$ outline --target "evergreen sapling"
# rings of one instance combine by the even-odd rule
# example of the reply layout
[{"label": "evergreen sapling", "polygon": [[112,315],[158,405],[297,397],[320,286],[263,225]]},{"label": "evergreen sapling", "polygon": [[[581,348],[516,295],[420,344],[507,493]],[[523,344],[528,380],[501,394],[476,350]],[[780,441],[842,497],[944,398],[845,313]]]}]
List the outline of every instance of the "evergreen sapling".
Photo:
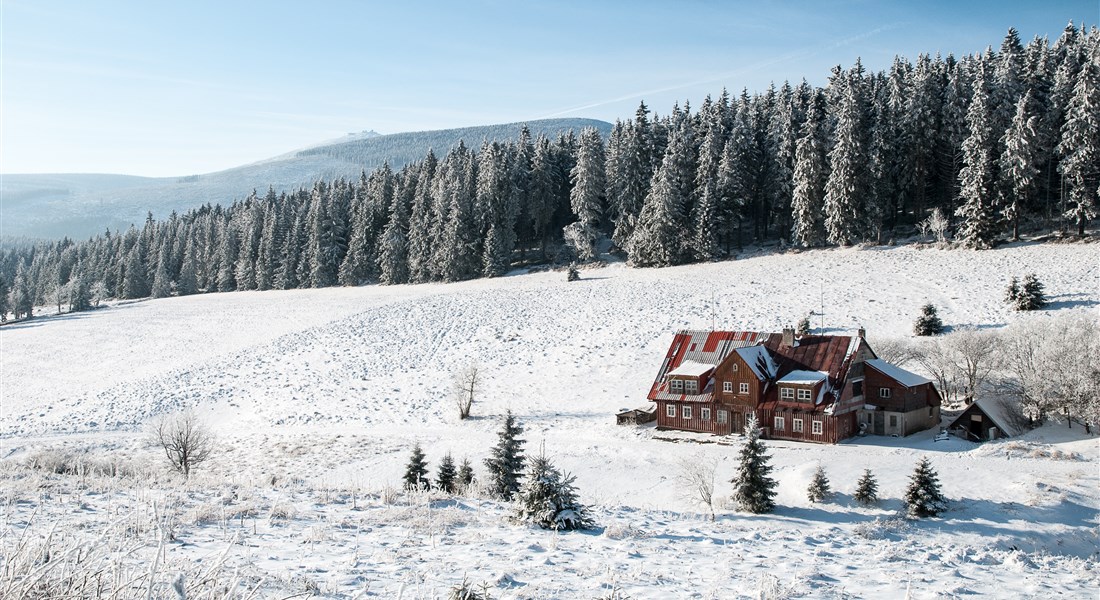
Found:
[{"label": "evergreen sapling", "polygon": [[919,518],[937,516],[946,509],[946,499],[941,491],[938,480],[938,476],[927,458],[922,458],[910,478],[910,483],[904,497],[904,502],[909,516]]},{"label": "evergreen sapling", "polygon": [[810,502],[815,503],[821,502],[830,497],[832,493],[829,481],[822,466],[818,466],[808,488],[808,498]]},{"label": "evergreen sapling", "polygon": [[426,490],[430,488],[430,483],[428,477],[428,470],[425,456],[419,443],[417,443],[414,447],[403,478],[404,484],[406,490]]},{"label": "evergreen sapling", "polygon": [[862,505],[868,506],[878,501],[877,490],[877,483],[870,469],[866,469],[857,484],[857,488],[854,495],[854,499]]},{"label": "evergreen sapling", "polygon": [[936,309],[931,303],[922,306],[922,313],[915,322],[914,329],[915,334],[919,336],[929,336],[938,335],[943,332],[943,325],[942,321],[938,316]]},{"label": "evergreen sapling", "polygon": [[447,453],[440,462],[437,473],[437,479],[436,483],[437,489],[449,494],[456,492],[456,470],[453,458],[451,454]]},{"label": "evergreen sapling", "polygon": [[740,510],[758,514],[770,512],[774,509],[775,488],[778,482],[768,476],[773,469],[768,463],[769,458],[764,445],[760,438],[759,425],[756,417],[753,413],[747,420],[744,431],[746,439],[740,450],[740,461],[735,476],[731,481],[734,485],[734,501]]},{"label": "evergreen sapling", "polygon": [[525,441],[517,437],[522,431],[522,427],[516,421],[512,413],[508,411],[498,436],[498,444],[491,450],[490,457],[484,461],[489,472],[489,490],[493,496],[506,500],[511,500],[520,487],[519,480],[522,475],[524,460],[522,448]]},{"label": "evergreen sapling", "polygon": [[468,458],[464,458],[458,470],[456,483],[462,490],[467,490],[474,480],[474,474],[472,466]]},{"label": "evergreen sapling", "polygon": [[572,475],[561,473],[545,455],[540,455],[532,461],[524,482],[518,494],[515,519],[520,522],[532,523],[544,529],[563,530],[567,531],[589,529],[594,526],[586,507],[579,503]]}]

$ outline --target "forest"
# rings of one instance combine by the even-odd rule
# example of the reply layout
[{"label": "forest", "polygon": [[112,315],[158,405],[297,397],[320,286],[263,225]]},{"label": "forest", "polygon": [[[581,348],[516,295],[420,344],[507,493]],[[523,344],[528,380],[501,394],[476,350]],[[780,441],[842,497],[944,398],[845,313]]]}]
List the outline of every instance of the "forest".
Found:
[{"label": "forest", "polygon": [[1095,213],[1100,183],[1100,32],[1069,24],[1055,42],[1037,37],[1025,45],[1011,28],[998,48],[962,57],[920,55],[915,62],[897,56],[888,70],[868,73],[859,60],[849,68],[834,67],[824,87],[786,82],[761,92],[707,97],[695,110],[687,103],[659,116],[642,103],[632,119],[616,122],[606,139],[594,128],[550,138],[525,131],[514,142],[487,142],[475,149],[460,142],[438,157],[433,152],[394,171],[387,163],[352,180],[320,181],[291,193],[256,192],[228,206],[209,205],[121,231],[109,231],[85,241],[65,239],[9,247],[0,252],[0,315],[28,318],[36,305],[83,310],[107,298],[131,299],[223,291],[414,283],[502,276],[516,267],[593,260],[602,241],[636,267],[656,267],[726,259],[745,245],[773,242],[804,248],[893,243],[899,237],[930,231],[963,247],[985,249],[1029,231],[1048,230],[1083,236]]}]

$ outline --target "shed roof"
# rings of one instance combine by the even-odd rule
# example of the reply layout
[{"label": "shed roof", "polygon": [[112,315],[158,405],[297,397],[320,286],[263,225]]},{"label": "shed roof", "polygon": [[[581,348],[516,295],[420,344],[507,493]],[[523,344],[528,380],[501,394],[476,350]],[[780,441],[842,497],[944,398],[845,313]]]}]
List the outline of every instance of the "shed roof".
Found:
[{"label": "shed roof", "polygon": [[910,388],[919,386],[924,384],[931,383],[931,380],[906,370],[902,368],[880,359],[870,359],[863,362],[890,378],[905,386]]}]

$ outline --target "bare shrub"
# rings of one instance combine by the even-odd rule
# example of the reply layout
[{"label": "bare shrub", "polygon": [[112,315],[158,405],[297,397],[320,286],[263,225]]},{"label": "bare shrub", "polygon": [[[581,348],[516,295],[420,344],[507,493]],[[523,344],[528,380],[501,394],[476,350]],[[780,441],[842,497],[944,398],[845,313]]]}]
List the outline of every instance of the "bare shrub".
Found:
[{"label": "bare shrub", "polygon": [[481,372],[478,364],[474,362],[467,366],[455,376],[454,385],[454,396],[459,412],[460,420],[468,419],[473,404],[481,388]]},{"label": "bare shrub", "polygon": [[192,469],[210,458],[215,450],[215,438],[207,425],[193,412],[189,410],[170,415],[166,415],[157,420],[154,426],[154,440],[164,451],[169,462],[174,469],[183,474],[185,478],[189,478]]},{"label": "bare shrub", "polygon": [[700,454],[681,460],[676,478],[680,492],[685,499],[703,506],[709,511],[711,520],[715,520],[714,503],[714,496],[717,462]]}]

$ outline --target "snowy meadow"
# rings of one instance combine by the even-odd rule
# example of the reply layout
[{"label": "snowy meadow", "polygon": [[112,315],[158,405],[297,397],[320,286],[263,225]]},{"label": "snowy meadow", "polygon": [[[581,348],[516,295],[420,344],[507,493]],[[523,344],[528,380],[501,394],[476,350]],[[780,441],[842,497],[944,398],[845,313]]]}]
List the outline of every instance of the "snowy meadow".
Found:
[{"label": "snowy meadow", "polygon": [[[443,598],[463,582],[493,598],[1095,597],[1099,573],[1100,450],[1095,436],[1056,421],[1014,439],[978,444],[926,432],[905,438],[860,437],[834,446],[767,441],[779,486],[773,515],[740,514],[728,503],[740,436],[721,438],[614,425],[617,410],[641,406],[675,329],[780,330],[815,310],[811,325],[827,334],[866,330],[871,345],[908,337],[921,306],[931,301],[948,327],[972,326],[995,331],[1070,315],[1096,316],[1100,300],[1100,254],[1094,244],[1015,244],[990,251],[946,250],[918,245],[752,254],[734,261],[660,269],[630,269],[619,263],[583,270],[577,283],[555,270],[459,283],[212,294],[117,304],[92,312],[35,319],[0,328],[3,386],[0,426],[0,596],[11,597],[79,596],[193,598],[321,596],[326,597]],[[510,409],[523,426],[528,455],[544,452],[575,481],[598,526],[587,532],[553,533],[511,521],[512,507],[475,488],[458,496],[401,490],[400,478],[414,443],[424,447],[432,471],[446,453],[471,460],[480,479],[503,414]],[[217,434],[217,452],[186,481],[170,471],[148,432],[153,419],[191,407]],[[901,498],[914,464],[926,456],[937,471],[950,506],[939,518],[903,519]],[[1037,272],[1051,303],[1043,312],[1014,313],[1002,301],[1008,279]],[[678,473],[691,463],[715,463],[716,519],[683,486]],[[452,392],[455,375],[474,362],[485,378],[469,420],[459,421]],[[880,503],[865,508],[851,498],[865,468],[878,478]],[[836,493],[825,503],[810,503],[805,491],[817,467],[824,467]]]}]

